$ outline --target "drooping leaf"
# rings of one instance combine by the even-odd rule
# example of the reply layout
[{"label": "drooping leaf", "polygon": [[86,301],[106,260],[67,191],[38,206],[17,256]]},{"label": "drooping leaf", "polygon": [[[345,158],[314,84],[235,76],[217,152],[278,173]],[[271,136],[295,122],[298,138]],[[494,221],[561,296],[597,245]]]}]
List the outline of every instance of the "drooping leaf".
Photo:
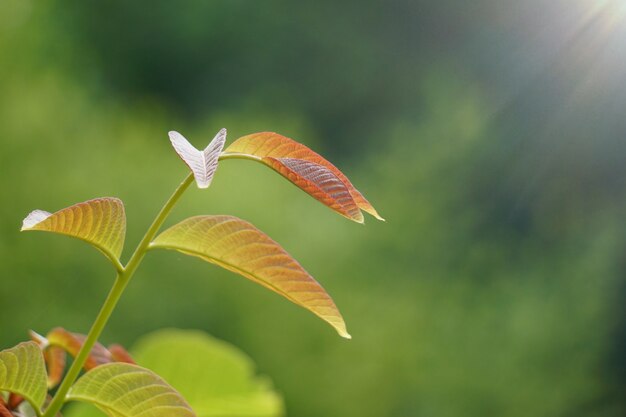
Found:
[{"label": "drooping leaf", "polygon": [[47,390],[46,377],[46,373],[43,356],[40,347],[34,342],[30,341],[21,343],[13,348],[1,351],[0,354],[0,391],[7,391],[22,396],[36,408],[41,409],[46,397]]},{"label": "drooping leaf", "polygon": [[[257,157],[263,163],[271,167],[303,190],[341,214],[357,222],[362,222],[362,216],[354,215],[352,204],[343,196],[344,191],[327,172],[318,168],[313,170],[312,165],[306,166],[299,166],[291,160],[301,160],[324,167],[344,185],[352,198],[354,204],[360,209],[367,212],[380,220],[384,220],[364,196],[355,188],[347,177],[337,168],[327,160],[307,147],[289,138],[273,132],[261,132],[242,137],[233,142],[225,151],[225,155],[232,154],[242,154]],[[335,203],[344,208],[343,212],[327,203],[332,200],[326,196],[322,199],[312,193],[311,182],[317,184],[317,188],[326,189],[330,188],[334,192],[338,193],[336,200],[342,200]],[[326,191],[331,198],[334,193]],[[308,178],[303,173],[310,173]]]},{"label": "drooping leaf", "polygon": [[189,143],[187,139],[179,133],[175,131],[169,132],[169,137],[174,148],[178,154],[192,172],[199,188],[208,188],[211,182],[217,168],[219,156],[224,146],[227,134],[226,129],[221,129],[207,147],[202,152]]},{"label": "drooping leaf", "polygon": [[116,198],[99,198],[76,204],[52,214],[41,210],[36,210],[30,213],[23,221],[22,231],[29,231],[34,230],[52,232],[74,237],[90,243],[104,253],[115,265],[119,265],[119,257],[123,249],[126,227],[126,220],[123,202]]},{"label": "drooping leaf", "polygon": [[82,401],[94,405],[111,417],[195,417],[194,413],[183,397],[160,377],[150,370],[135,365],[123,363],[113,363],[96,367],[81,377],[72,387],[66,398],[71,401]]},{"label": "drooping leaf", "polygon": [[277,243],[249,223],[233,216],[216,215],[218,216],[198,216],[187,219],[163,232],[154,240],[150,247],[172,249],[198,257],[241,275],[283,296],[293,302],[309,310],[333,326],[342,337],[350,338],[343,319],[332,299],[315,279]]}]

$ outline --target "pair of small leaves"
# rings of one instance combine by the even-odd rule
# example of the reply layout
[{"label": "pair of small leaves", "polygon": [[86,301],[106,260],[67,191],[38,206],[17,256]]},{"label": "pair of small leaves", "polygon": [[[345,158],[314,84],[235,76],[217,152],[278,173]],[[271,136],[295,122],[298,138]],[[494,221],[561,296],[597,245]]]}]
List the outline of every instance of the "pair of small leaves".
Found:
[{"label": "pair of small leaves", "polygon": [[[112,417],[136,417],[140,415],[149,415],[153,417],[194,417],[194,413],[180,394],[153,372],[135,365],[126,363],[110,363],[95,367],[80,378],[69,391],[66,400],[84,401],[95,405]],[[23,396],[40,415],[46,398],[47,390],[46,374],[43,355],[39,345],[33,341],[20,344],[13,348],[0,352],[0,390]]]},{"label": "pair of small leaves", "polygon": [[[249,223],[231,216],[198,216],[186,220],[165,231],[153,241],[150,247],[172,249],[198,257],[239,274],[276,292],[293,302],[311,311],[333,326],[341,336],[349,338],[342,316],[326,291],[279,245]],[[359,222],[363,221],[361,209],[383,220],[367,200],[337,168],[325,159],[305,146],[278,134],[263,132],[242,137],[236,141],[223,153],[221,157],[243,157],[260,161],[275,170],[315,198],[347,218]],[[53,214],[39,210],[30,213],[24,221],[22,230],[40,230],[68,235],[91,243],[108,257],[121,273],[124,269],[119,260],[124,241],[126,222],[122,201],[114,198],[99,198],[74,205]],[[170,139],[174,148],[192,172],[200,189],[208,187],[212,181],[226,137],[226,130],[222,129],[203,151],[196,150],[180,133],[170,131]]]}]

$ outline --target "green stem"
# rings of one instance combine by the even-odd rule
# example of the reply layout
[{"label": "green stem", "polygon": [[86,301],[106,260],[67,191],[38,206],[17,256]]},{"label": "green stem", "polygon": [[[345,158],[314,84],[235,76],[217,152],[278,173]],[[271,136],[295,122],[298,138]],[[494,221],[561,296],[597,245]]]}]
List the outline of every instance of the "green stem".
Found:
[{"label": "green stem", "polygon": [[262,161],[262,158],[254,155],[251,155],[243,153],[225,153],[227,152],[223,153],[219,156],[219,160],[236,159],[241,159],[258,161]]},{"label": "green stem", "polygon": [[178,187],[163,207],[140,242],[126,265],[118,274],[114,284],[108,295],[79,352],[42,417],[54,417],[60,411],[69,390],[77,378],[93,347],[100,336],[123,292],[145,255],[150,243],[179,199],[195,178],[190,173]]}]

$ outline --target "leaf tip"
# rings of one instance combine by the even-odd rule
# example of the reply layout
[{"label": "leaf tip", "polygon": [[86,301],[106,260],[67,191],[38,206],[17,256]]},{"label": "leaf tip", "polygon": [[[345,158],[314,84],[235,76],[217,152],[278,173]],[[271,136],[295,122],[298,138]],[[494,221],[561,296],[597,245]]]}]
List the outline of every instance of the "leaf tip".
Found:
[{"label": "leaf tip", "polygon": [[30,230],[43,221],[52,215],[51,213],[41,210],[35,210],[30,213],[27,216],[23,221],[20,231]]},{"label": "leaf tip", "polygon": [[352,337],[347,331],[342,331],[338,334],[343,338],[351,341]]},{"label": "leaf tip", "polygon": [[168,132],[168,135],[171,141],[175,141],[176,140],[180,137],[183,136],[178,132],[173,130]]}]

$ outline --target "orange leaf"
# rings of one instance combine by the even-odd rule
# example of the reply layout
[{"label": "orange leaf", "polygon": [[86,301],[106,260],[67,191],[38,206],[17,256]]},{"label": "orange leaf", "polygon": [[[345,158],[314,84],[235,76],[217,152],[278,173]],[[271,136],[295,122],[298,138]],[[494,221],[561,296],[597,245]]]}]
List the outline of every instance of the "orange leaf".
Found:
[{"label": "orange leaf", "polygon": [[123,204],[121,200],[107,197],[95,199],[80,203],[61,210],[53,214],[42,210],[36,210],[30,213],[23,221],[22,231],[29,231],[34,230],[52,232],[74,237],[90,243],[101,251],[119,268],[119,257],[123,249],[126,227],[126,218]]},{"label": "orange leaf", "polygon": [[[273,132],[261,132],[245,136],[238,139],[227,148],[224,155],[235,154],[241,154],[255,157],[261,162],[271,167],[299,187],[323,203],[354,221],[363,222],[362,216],[355,215],[350,202],[343,195],[343,190],[336,183],[335,178],[342,183],[349,193],[355,205],[360,209],[367,212],[380,220],[384,220],[364,196],[357,190],[343,173],[331,163],[324,158],[307,147],[289,138]],[[334,193],[327,191],[329,189],[339,193],[335,200],[342,199],[334,202],[344,208],[343,212],[330,205],[328,197],[320,198],[311,192],[310,182],[317,184],[318,188],[325,189],[332,198]],[[306,165],[295,166],[293,160],[308,161],[312,165]],[[319,169],[313,169],[313,164],[317,164],[330,172],[336,178],[330,177],[326,171]]]},{"label": "orange leaf", "polygon": [[[56,328],[46,335],[49,345],[60,347],[75,358],[84,343],[86,336],[79,334],[70,332],[62,328]],[[97,342],[92,349],[88,358],[84,366],[84,370],[89,370],[94,368],[99,365],[112,362],[111,354],[104,346]]]},{"label": "orange leaf", "polygon": [[116,362],[120,362],[132,364],[135,364],[135,362],[131,356],[121,345],[117,344],[113,344],[108,347],[108,349],[111,355],[112,360]]},{"label": "orange leaf", "polygon": [[333,326],[342,337],[349,338],[344,321],[332,299],[320,285],[279,245],[266,235],[247,222],[232,216],[217,215],[219,216],[198,216],[187,219],[165,231],[156,238],[150,247],[172,249],[203,259],[243,276],[283,296],[293,302],[309,310]]},{"label": "orange leaf", "polygon": [[13,417],[13,415],[9,410],[7,407],[7,405],[1,397],[0,398],[0,417]]},{"label": "orange leaf", "polygon": [[60,346],[51,346],[44,351],[44,358],[47,366],[48,376],[48,388],[50,389],[55,387],[61,382],[66,364],[66,352]]}]

